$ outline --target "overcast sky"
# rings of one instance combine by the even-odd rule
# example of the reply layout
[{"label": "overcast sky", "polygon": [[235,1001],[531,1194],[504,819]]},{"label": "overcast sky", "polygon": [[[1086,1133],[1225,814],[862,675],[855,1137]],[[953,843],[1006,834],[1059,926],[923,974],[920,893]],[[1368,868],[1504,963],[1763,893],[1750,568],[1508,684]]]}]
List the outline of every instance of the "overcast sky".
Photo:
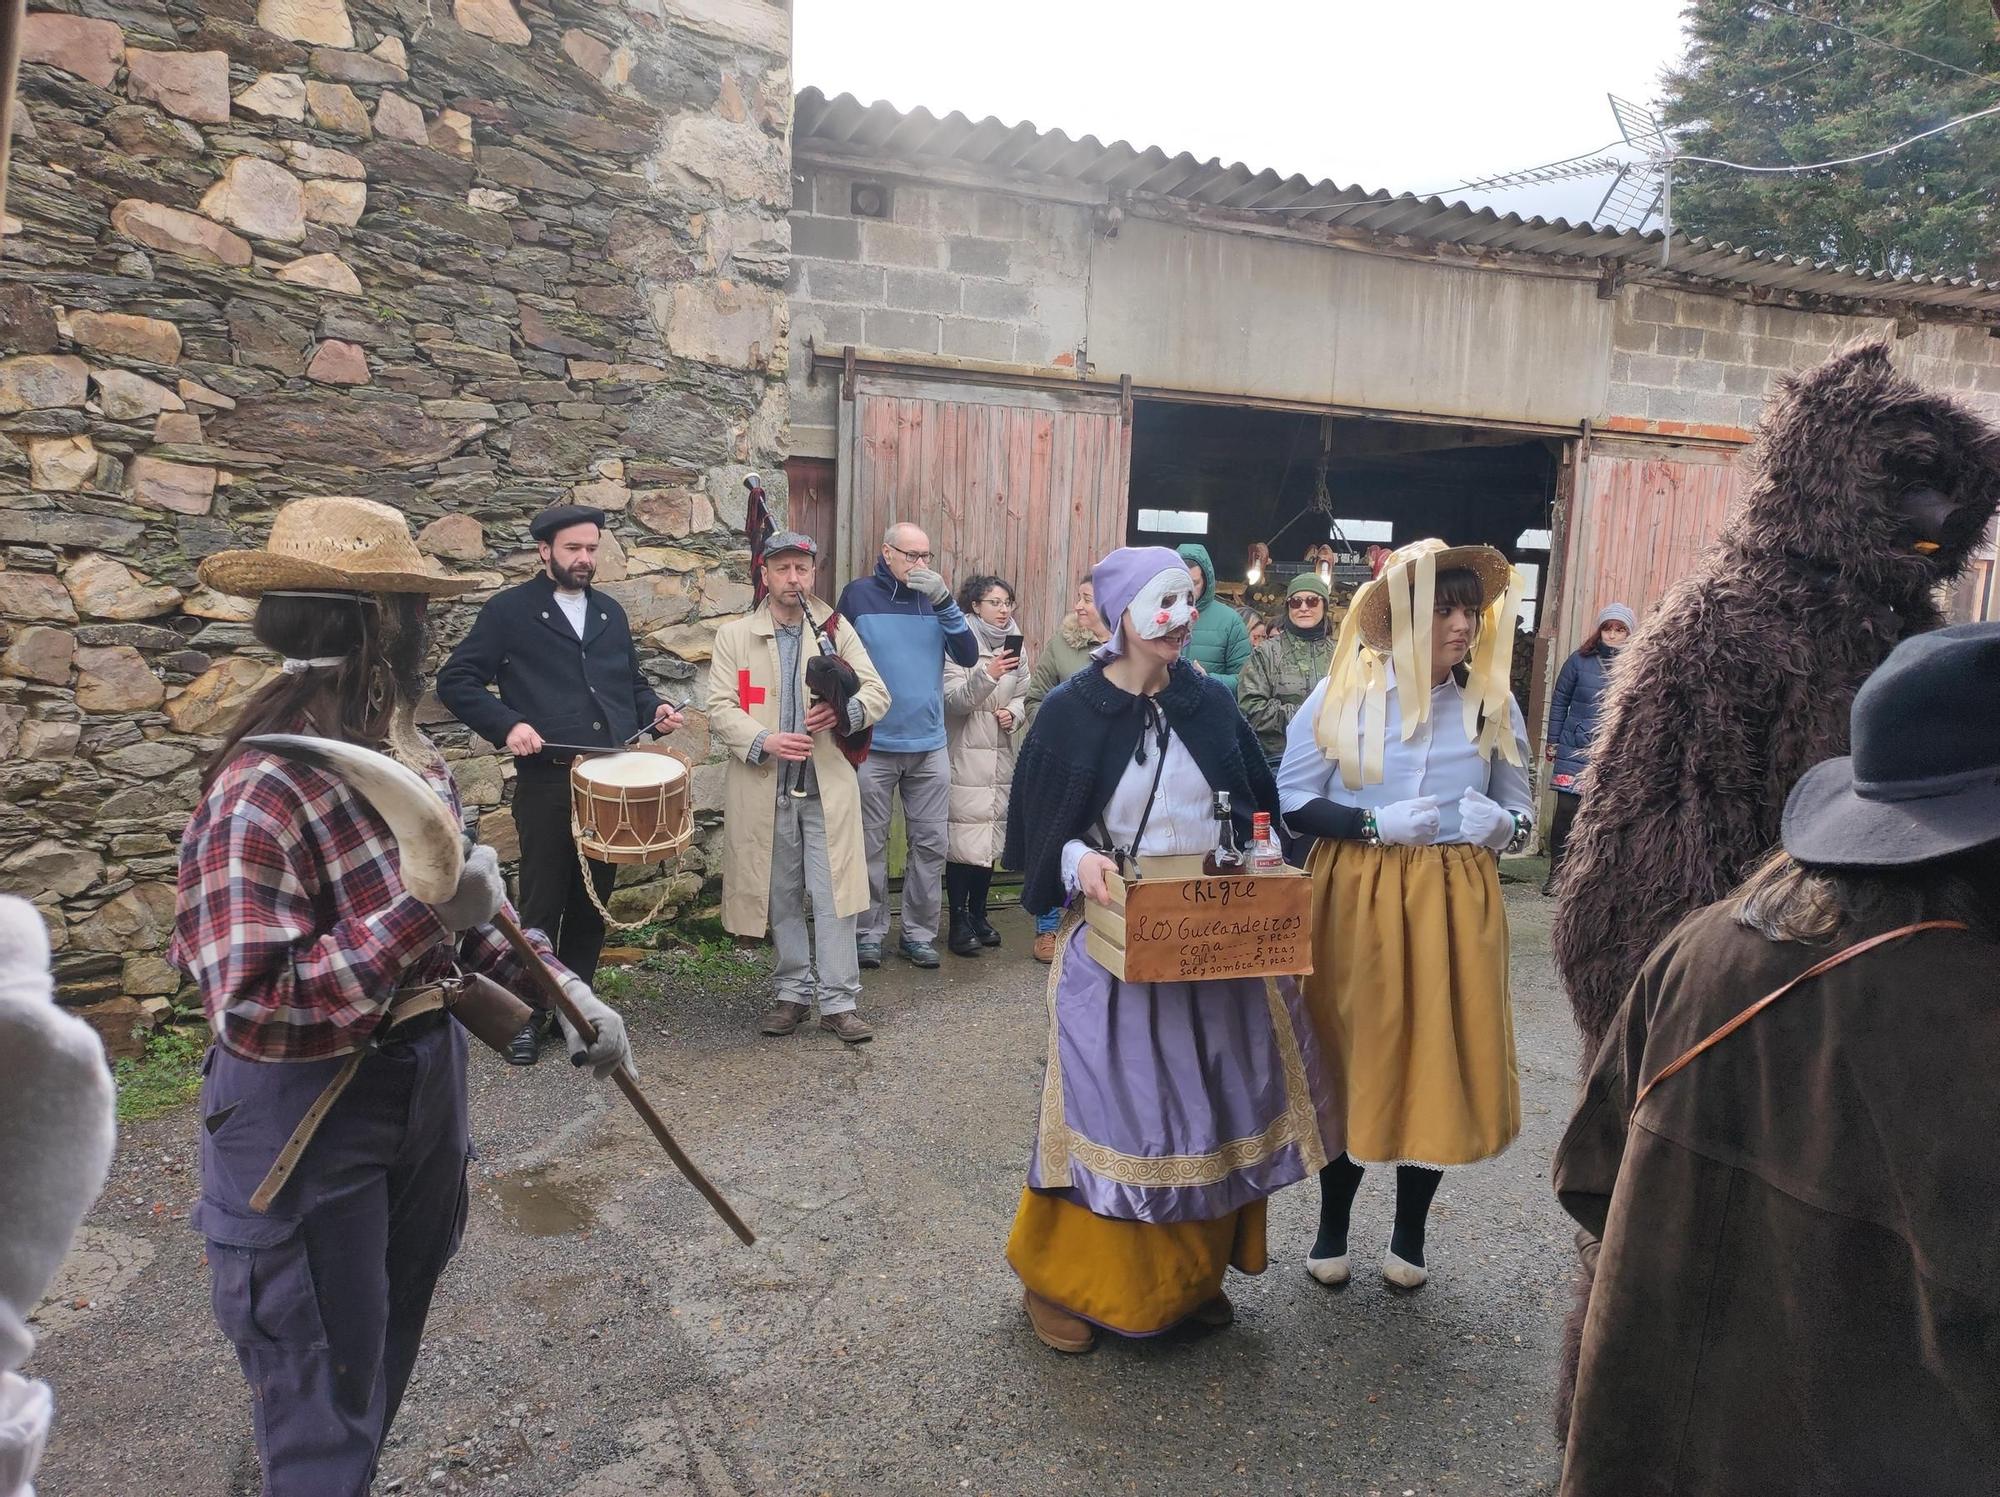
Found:
[{"label": "overcast sky", "polygon": [[[1655,99],[1660,71],[1680,53],[1680,0],[1532,0],[1512,6],[1469,0],[1404,0],[1390,4],[1337,0],[1019,0],[795,0],[795,83],[945,115],[952,111],[1133,144],[1369,188],[1422,192],[1591,150],[1618,136],[1604,97],[1608,90],[1643,103]],[[1590,217],[1609,182],[1602,179],[1496,195],[1441,192],[1529,215]]]}]

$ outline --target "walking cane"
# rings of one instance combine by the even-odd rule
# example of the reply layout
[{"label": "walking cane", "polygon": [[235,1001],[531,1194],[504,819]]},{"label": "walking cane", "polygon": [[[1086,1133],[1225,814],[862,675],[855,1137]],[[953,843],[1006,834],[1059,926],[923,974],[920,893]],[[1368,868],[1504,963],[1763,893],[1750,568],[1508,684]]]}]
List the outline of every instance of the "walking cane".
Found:
[{"label": "walking cane", "polygon": [[[440,904],[455,892],[465,859],[462,836],[445,803],[423,778],[389,756],[342,741],[304,735],[268,734],[245,738],[244,744],[337,776],[381,814],[397,841],[399,867],[405,889],[426,904]],[[676,1166],[745,1245],[753,1245],[756,1237],[717,1189],[684,1152],[639,1087],[628,1066],[621,1064],[611,1078]],[[563,990],[560,981],[504,908],[492,920],[527,969],[546,1001],[561,1013],[585,1044],[595,1042],[596,1031]]]}]

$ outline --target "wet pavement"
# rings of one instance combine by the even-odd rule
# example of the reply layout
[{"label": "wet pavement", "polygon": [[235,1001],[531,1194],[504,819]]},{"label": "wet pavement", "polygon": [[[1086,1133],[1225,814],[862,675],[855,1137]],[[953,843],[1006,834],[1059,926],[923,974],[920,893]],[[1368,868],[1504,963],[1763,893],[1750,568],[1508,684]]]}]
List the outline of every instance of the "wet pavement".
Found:
[{"label": "wet pavement", "polygon": [[[466,1247],[441,1284],[428,1338],[376,1490],[596,1497],[923,1493],[1528,1493],[1552,1491],[1557,1467],[1547,1419],[1571,1256],[1569,1234],[1548,1190],[1548,1165],[1572,1096],[1575,1042],[1547,959],[1548,906],[1526,882],[1508,885],[1525,1133],[1506,1156],[1446,1178],[1429,1235],[1433,1283],[1413,1297],[1390,1293],[1372,1267],[1388,1235],[1390,1172],[1372,1171],[1356,1208],[1356,1282],[1341,1293],[1317,1287],[1301,1266],[1317,1208],[1311,1185],[1282,1192],[1270,1207],[1271,1271],[1229,1282],[1239,1321],[1222,1333],[1106,1343],[1091,1357],[1061,1358],[1032,1339],[1001,1251],[1022,1180],[1042,1072],[1046,970],[1028,959],[1029,923],[1010,910],[1001,951],[925,974],[899,963],[867,977],[863,1008],[879,1038],[855,1050],[810,1026],[780,1041],[753,1032],[764,998],[756,974],[709,962],[705,975],[626,1001],[644,1085],[679,1138],[761,1236],[743,1249],[679,1177],[622,1099],[558,1061],[515,1072],[475,1045],[472,1077],[476,1162]],[[209,1314],[200,1245],[184,1225],[197,1186],[191,1109],[128,1130],[108,1189],[38,1323],[43,1343],[32,1370],[56,1385],[59,1426],[39,1485],[44,1497],[213,1497],[257,1491],[245,1389]]]}]

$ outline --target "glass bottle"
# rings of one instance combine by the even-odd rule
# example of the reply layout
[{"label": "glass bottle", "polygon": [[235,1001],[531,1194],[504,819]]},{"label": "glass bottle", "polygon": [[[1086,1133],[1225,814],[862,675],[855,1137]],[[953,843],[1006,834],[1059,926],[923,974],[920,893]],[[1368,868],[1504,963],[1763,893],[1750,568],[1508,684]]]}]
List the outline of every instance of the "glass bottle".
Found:
[{"label": "glass bottle", "polygon": [[1259,874],[1277,872],[1285,866],[1282,849],[1273,831],[1269,813],[1258,812],[1253,815],[1253,833],[1249,858],[1250,872]]},{"label": "glass bottle", "polygon": [[1213,795],[1213,812],[1216,822],[1216,843],[1204,860],[1203,873],[1209,876],[1237,876],[1247,871],[1247,861],[1239,846],[1232,815],[1230,794],[1225,791],[1215,791]]}]

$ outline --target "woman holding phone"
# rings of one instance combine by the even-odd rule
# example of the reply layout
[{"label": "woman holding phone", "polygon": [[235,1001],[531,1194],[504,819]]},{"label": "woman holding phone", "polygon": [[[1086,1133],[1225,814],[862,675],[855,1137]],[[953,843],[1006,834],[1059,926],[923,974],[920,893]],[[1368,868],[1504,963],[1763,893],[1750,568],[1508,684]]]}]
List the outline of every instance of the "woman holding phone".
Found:
[{"label": "woman holding phone", "polygon": [[988,918],[988,894],[992,870],[1002,851],[1017,742],[1026,718],[1027,675],[1022,668],[1023,637],[1014,629],[1015,594],[1009,583],[995,575],[975,575],[961,586],[958,601],[979,643],[979,660],[972,668],[945,662],[943,688],[951,779],[945,884],[949,903],[948,950],[960,957],[976,957],[1002,940]]}]

